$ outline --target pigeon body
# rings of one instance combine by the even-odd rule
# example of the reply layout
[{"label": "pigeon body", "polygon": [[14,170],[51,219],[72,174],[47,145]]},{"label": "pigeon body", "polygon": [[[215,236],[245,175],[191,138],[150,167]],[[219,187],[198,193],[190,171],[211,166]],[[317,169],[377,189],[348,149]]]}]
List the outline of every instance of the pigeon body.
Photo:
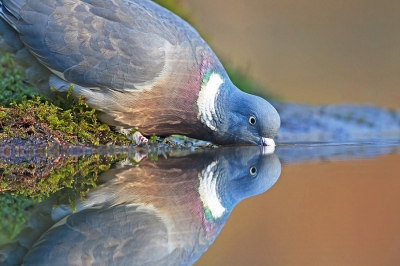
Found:
[{"label": "pigeon body", "polygon": [[0,41],[0,48],[14,54],[17,61],[27,68],[26,73],[29,80],[48,95],[50,86],[61,92],[67,90],[73,84],[73,95],[77,97],[83,95],[88,105],[99,111],[99,119],[112,126],[122,129],[138,129],[146,136],[155,134],[161,136],[173,134],[181,134],[200,139],[208,140],[218,144],[250,144],[263,145],[274,144],[272,139],[276,134],[280,126],[280,118],[275,109],[262,98],[242,92],[233,85],[215,54],[190,25],[175,15],[151,1],[143,0],[79,0],[75,1],[55,0],[0,0],[0,33],[3,37]]}]

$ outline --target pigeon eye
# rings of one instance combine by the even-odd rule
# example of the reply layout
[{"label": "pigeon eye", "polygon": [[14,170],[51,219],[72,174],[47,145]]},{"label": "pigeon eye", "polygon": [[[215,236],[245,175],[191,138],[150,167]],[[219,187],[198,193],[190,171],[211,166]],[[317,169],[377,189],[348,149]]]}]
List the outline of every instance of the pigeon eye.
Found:
[{"label": "pigeon eye", "polygon": [[254,116],[250,116],[248,122],[249,120],[249,124],[251,125],[255,125],[256,123],[256,118]]},{"label": "pigeon eye", "polygon": [[253,176],[257,174],[257,168],[254,166],[253,166],[249,169],[250,175],[252,175]]}]

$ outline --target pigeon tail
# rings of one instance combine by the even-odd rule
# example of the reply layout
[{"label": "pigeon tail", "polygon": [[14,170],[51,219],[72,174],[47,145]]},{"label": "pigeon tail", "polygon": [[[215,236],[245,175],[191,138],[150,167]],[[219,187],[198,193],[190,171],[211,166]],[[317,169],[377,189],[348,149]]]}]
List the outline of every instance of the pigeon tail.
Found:
[{"label": "pigeon tail", "polygon": [[20,11],[23,5],[25,4],[26,0],[0,0],[0,16],[15,29],[17,30],[16,25],[17,22],[20,18]]}]

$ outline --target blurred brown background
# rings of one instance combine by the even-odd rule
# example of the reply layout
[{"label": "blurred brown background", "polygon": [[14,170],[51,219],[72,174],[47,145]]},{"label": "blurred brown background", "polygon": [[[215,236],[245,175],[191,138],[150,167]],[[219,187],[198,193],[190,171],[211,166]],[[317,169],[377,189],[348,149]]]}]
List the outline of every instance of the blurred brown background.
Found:
[{"label": "blurred brown background", "polygon": [[303,1],[291,0],[183,0],[194,14],[194,20],[206,36],[208,41],[218,55],[234,65],[246,71],[259,82],[274,93],[279,95],[286,101],[316,104],[339,103],[356,103],[371,104],[400,109],[400,1],[392,0],[342,0],[332,1],[310,0]]}]

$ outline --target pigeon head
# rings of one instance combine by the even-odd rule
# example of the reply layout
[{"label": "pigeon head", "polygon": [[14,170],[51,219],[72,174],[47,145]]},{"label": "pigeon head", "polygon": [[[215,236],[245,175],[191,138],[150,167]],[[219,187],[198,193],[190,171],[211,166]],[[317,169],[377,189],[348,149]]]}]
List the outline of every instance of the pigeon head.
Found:
[{"label": "pigeon head", "polygon": [[281,173],[281,164],[278,157],[274,154],[269,152],[266,148],[254,147],[249,146],[247,147],[230,147],[220,151],[212,162],[202,169],[199,175],[200,179],[199,193],[205,209],[210,211],[206,213],[207,219],[214,220],[224,218],[241,201],[246,198],[263,193],[273,186],[278,179]]},{"label": "pigeon head", "polygon": [[[220,169],[230,169],[223,172],[223,176],[220,180],[219,187],[219,196],[225,206],[234,206],[244,199],[253,196],[261,194],[271,188],[277,181],[281,173],[281,164],[279,158],[274,153],[264,152],[264,148],[262,148],[261,152],[257,152],[257,147],[240,147],[240,150],[236,150],[231,151],[231,154],[225,156],[226,161],[220,159]],[[228,160],[230,162],[226,164]]]},{"label": "pigeon head", "polygon": [[224,70],[213,70],[205,73],[203,79],[197,102],[198,108],[198,118],[211,133],[209,140],[219,144],[249,144],[267,146],[276,146],[272,138],[276,135],[280,127],[280,118],[278,113],[274,107],[267,101],[260,97],[246,93],[238,89],[230,80]]}]

